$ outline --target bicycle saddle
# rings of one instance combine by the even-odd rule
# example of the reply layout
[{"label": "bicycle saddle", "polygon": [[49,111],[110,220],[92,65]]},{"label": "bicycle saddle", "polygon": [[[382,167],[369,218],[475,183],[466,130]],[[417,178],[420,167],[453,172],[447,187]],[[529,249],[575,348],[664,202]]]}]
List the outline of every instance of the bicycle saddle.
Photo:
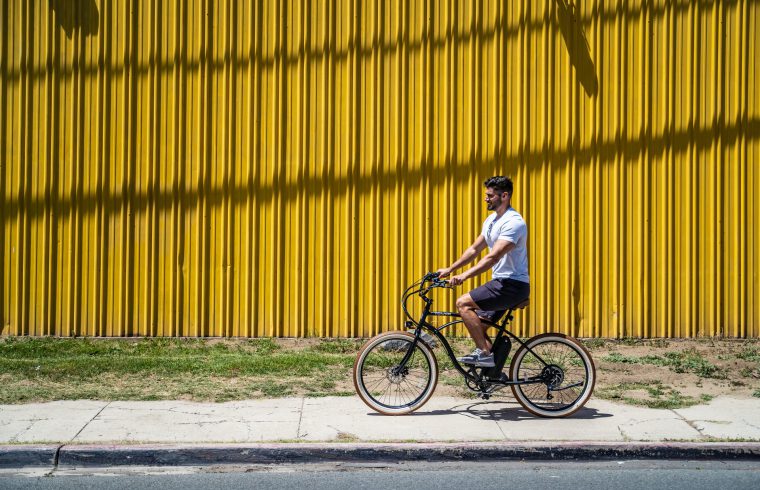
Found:
[{"label": "bicycle saddle", "polygon": [[527,299],[522,302],[512,307],[512,309],[523,309],[528,306],[530,302],[529,299]]}]

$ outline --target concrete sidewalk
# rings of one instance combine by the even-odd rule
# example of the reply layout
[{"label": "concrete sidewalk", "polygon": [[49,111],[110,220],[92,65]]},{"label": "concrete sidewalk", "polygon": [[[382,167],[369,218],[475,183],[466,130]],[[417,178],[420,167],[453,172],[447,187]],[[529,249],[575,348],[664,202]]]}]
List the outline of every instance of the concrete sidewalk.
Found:
[{"label": "concrete sidewalk", "polygon": [[91,444],[97,443],[232,443],[295,441],[312,442],[376,442],[580,441],[662,441],[728,439],[760,441],[760,399],[716,398],[708,404],[673,410],[651,409],[620,404],[592,398],[583,410],[568,418],[546,419],[532,416],[509,397],[489,401],[435,397],[414,414],[403,416],[385,416],[375,413],[355,397],[296,398],[269,399],[220,403],[200,403],[181,401],[120,401],[110,402],[88,401],[65,401],[20,405],[0,405],[0,444],[31,443]]},{"label": "concrete sidewalk", "polygon": [[132,402],[65,401],[22,405],[0,405],[0,446],[0,460],[12,450],[16,453],[33,449],[29,444],[46,444],[45,448],[78,447],[118,447],[149,444],[180,444],[209,445],[234,443],[248,445],[272,442],[304,444],[317,442],[366,448],[368,443],[422,443],[486,444],[529,443],[536,447],[557,447],[557,443],[577,447],[579,442],[595,442],[599,448],[620,447],[615,445],[634,443],[655,448],[668,446],[662,442],[685,441],[692,443],[717,440],[750,441],[749,446],[760,456],[760,434],[760,399],[717,398],[708,404],[673,410],[657,410],[612,403],[592,398],[585,408],[570,418],[542,419],[530,415],[509,397],[487,401],[434,397],[413,415],[392,417],[376,414],[355,397],[290,398],[221,403],[197,403],[181,401]]}]

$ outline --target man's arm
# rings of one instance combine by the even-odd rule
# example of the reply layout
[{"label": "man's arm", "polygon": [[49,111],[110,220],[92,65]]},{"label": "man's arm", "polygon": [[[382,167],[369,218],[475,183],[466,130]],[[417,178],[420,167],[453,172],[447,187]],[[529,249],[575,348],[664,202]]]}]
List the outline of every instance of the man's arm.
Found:
[{"label": "man's arm", "polygon": [[448,276],[453,271],[473,261],[487,246],[484,236],[481,234],[463,253],[460,258],[447,268],[438,269],[439,277],[444,278]]},{"label": "man's arm", "polygon": [[496,241],[492,250],[474,266],[463,273],[456,276],[452,277],[450,281],[452,285],[457,285],[462,284],[465,280],[478,275],[484,272],[495,265],[504,255],[515,247],[515,243],[501,239]]}]

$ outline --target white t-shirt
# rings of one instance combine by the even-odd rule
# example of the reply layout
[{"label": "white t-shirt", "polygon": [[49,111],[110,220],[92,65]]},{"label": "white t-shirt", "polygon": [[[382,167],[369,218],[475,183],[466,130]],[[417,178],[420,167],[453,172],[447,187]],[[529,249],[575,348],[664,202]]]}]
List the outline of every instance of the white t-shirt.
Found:
[{"label": "white t-shirt", "polygon": [[492,269],[494,278],[508,278],[529,283],[527,251],[527,226],[521,215],[510,206],[498,220],[496,213],[491,214],[483,223],[482,235],[484,236],[489,249],[493,249],[495,242],[501,239],[514,243],[515,247],[504,255],[495,265]]}]

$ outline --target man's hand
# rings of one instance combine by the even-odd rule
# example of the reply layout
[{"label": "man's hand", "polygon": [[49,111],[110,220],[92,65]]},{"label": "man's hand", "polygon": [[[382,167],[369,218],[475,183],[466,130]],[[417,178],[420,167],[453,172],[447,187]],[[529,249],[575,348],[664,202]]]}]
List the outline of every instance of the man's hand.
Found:
[{"label": "man's hand", "polygon": [[460,275],[453,276],[449,281],[451,285],[456,286],[461,285],[467,278],[468,277],[464,274],[460,274]]},{"label": "man's hand", "polygon": [[450,275],[451,271],[449,268],[442,268],[437,271],[437,275],[438,274],[440,279],[442,279]]}]

